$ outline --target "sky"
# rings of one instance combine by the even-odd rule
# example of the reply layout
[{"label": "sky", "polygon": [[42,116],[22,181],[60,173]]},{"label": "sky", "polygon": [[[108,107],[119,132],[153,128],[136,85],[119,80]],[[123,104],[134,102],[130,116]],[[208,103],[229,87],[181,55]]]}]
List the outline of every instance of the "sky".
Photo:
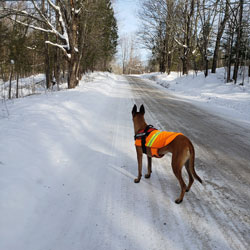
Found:
[{"label": "sky", "polygon": [[119,34],[134,32],[136,32],[138,28],[139,24],[139,21],[136,15],[139,5],[138,1],[136,0],[116,0],[114,4],[115,11],[118,22],[119,30]]},{"label": "sky", "polygon": [[[121,36],[125,34],[135,34],[138,30],[140,24],[140,20],[138,19],[137,14],[139,7],[139,0],[115,0],[114,3],[114,8],[116,15],[116,16],[118,22],[119,36]],[[143,61],[146,61],[150,52],[144,49],[140,48],[139,47],[139,52]]]}]

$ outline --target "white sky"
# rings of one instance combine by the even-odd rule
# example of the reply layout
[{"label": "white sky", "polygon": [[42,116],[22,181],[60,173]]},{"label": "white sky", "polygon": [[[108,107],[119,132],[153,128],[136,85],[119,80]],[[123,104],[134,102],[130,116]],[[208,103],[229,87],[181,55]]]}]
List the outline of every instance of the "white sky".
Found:
[{"label": "white sky", "polygon": [[139,4],[137,0],[115,0],[114,5],[116,16],[118,21],[119,33],[120,34],[134,32],[136,32],[137,29],[139,24],[139,21],[136,16],[137,14],[137,10],[139,6]]}]

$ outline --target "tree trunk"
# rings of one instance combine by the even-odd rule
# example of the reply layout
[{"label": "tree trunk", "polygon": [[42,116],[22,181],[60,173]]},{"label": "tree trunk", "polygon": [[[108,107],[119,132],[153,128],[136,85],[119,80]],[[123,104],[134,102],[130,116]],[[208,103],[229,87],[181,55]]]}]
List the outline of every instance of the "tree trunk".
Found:
[{"label": "tree trunk", "polygon": [[222,35],[223,32],[222,31],[219,35],[219,32],[218,32],[215,46],[213,58],[212,67],[211,73],[216,73],[217,64],[218,56],[219,49],[220,45],[220,42]]},{"label": "tree trunk", "polygon": [[188,68],[187,64],[188,64],[186,56],[185,55],[182,59],[182,75],[188,74]]},{"label": "tree trunk", "polygon": [[[46,87],[48,90],[51,86],[51,82],[52,78],[50,72],[50,67],[49,52],[49,48],[47,43],[45,43],[44,50],[44,65],[45,69],[46,83]],[[45,14],[45,2],[46,1],[42,0],[42,7],[41,5],[42,9],[41,8],[42,12],[43,13]],[[46,33],[44,33],[44,42],[48,40],[48,34]],[[46,25],[44,24],[43,28],[46,28]]]},{"label": "tree trunk", "polygon": [[[186,24],[184,25],[186,25],[184,37],[184,44],[187,46],[183,48],[183,57],[182,61],[183,65],[183,75],[188,73],[190,57],[190,50],[191,50],[190,46],[191,42],[192,26],[192,19],[194,12],[195,1],[193,0],[189,3],[190,2],[186,0],[185,3],[185,8],[184,12]],[[190,5],[190,11],[188,14],[188,5]]]},{"label": "tree trunk", "polygon": [[216,73],[217,63],[219,50],[220,46],[220,42],[225,28],[226,23],[229,17],[229,0],[226,1],[226,6],[225,13],[224,17],[219,27],[217,35],[215,47],[214,52],[213,58],[212,67],[211,73]]},{"label": "tree trunk", "polygon": [[231,67],[232,57],[232,53],[234,37],[234,33],[232,28],[230,25],[229,29],[230,27],[230,33],[228,38],[227,47],[227,53],[228,57],[227,62],[227,78],[226,82],[229,83],[231,80]]},{"label": "tree trunk", "polygon": [[244,0],[240,0],[239,20],[238,23],[237,28],[237,32],[236,49],[236,57],[235,61],[233,77],[235,85],[237,82],[237,78],[240,59],[240,51],[242,36],[242,24],[243,8]]},{"label": "tree trunk", "polygon": [[[48,44],[45,44],[44,50],[45,52],[45,59],[44,57],[45,63],[45,69],[46,83],[46,87],[47,89],[51,88],[51,79],[52,81],[50,66],[49,50]],[[46,37],[48,38],[47,34],[45,34],[45,41],[47,40]]]},{"label": "tree trunk", "polygon": [[233,32],[231,36],[229,39],[228,46],[228,50],[227,52],[228,56],[227,67],[227,78],[226,82],[229,83],[231,80],[231,67],[232,55],[231,51],[232,52],[233,35]]},{"label": "tree trunk", "polygon": [[69,89],[74,88],[76,87],[78,83],[77,74],[77,63],[75,59],[74,61],[73,57],[68,63],[68,87]]},{"label": "tree trunk", "polygon": [[160,58],[160,72],[163,73],[166,71],[166,64],[165,57],[165,53],[161,53]]},{"label": "tree trunk", "polygon": [[[56,62],[55,68],[54,71],[55,78],[57,86],[57,90],[59,90],[60,78],[60,67],[59,62]],[[59,59],[59,57],[56,58]]]},{"label": "tree trunk", "polygon": [[172,59],[172,53],[168,55],[168,59],[167,63],[168,63],[167,71],[168,75],[171,73]]},{"label": "tree trunk", "polygon": [[231,79],[230,80],[231,74],[231,61],[229,61],[227,67],[227,78],[226,82],[229,83]]},{"label": "tree trunk", "polygon": [[[229,42],[230,45],[228,53],[227,69],[227,78],[226,82],[229,83],[231,80],[231,65],[232,57],[231,53],[232,49],[232,45],[233,41],[231,39]],[[233,39],[233,34],[232,37]]]},{"label": "tree trunk", "polygon": [[204,73],[206,78],[208,75],[208,62],[209,62],[206,56],[205,59],[205,70]]},{"label": "tree trunk", "polygon": [[19,73],[17,73],[16,86],[16,98],[19,98]]},{"label": "tree trunk", "polygon": [[[71,24],[69,29],[68,30],[69,40],[70,46],[70,50],[67,52],[70,53],[70,58],[68,58],[68,87],[69,89],[74,88],[77,86],[79,81],[78,76],[78,65],[80,62],[80,58],[78,52],[78,47],[79,49],[78,42],[79,36],[78,27],[78,23],[79,21],[77,17],[78,16],[72,15]],[[75,8],[74,6],[74,2],[71,0],[70,4],[71,8]]]},{"label": "tree trunk", "polygon": [[[55,58],[54,69],[54,74],[57,86],[57,90],[59,91],[60,77],[60,53],[59,48],[56,48]],[[59,16],[57,12],[56,14],[56,28],[58,31],[59,27]],[[58,36],[56,39],[56,43],[58,43]],[[58,0],[56,0],[56,5],[58,5]]]},{"label": "tree trunk", "polygon": [[53,59],[55,59],[54,66],[54,75],[57,87],[58,92],[59,91],[60,77],[60,62],[61,64],[60,56],[60,52],[58,48],[56,48],[55,58]]},{"label": "tree trunk", "polygon": [[11,64],[11,68],[9,82],[9,99],[11,99],[11,94],[12,86],[12,82],[13,68],[14,68],[13,64]]}]

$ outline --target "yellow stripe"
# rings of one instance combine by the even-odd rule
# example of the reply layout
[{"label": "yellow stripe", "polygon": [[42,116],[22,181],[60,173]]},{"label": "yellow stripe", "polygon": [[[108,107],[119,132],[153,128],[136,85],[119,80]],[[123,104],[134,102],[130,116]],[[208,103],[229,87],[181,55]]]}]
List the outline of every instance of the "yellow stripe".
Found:
[{"label": "yellow stripe", "polygon": [[155,133],[147,144],[146,146],[151,147],[154,142],[158,136],[161,132],[156,132],[158,133]]}]

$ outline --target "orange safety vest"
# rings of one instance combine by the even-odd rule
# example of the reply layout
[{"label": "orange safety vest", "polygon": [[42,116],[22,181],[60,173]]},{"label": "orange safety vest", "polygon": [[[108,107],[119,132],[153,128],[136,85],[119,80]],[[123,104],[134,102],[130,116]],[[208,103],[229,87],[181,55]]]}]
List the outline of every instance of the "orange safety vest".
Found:
[{"label": "orange safety vest", "polygon": [[[184,135],[181,133],[164,131],[154,130],[146,137],[145,146],[150,148],[152,157],[156,157],[159,158],[163,156],[158,154],[158,150],[163,147],[167,145],[171,142],[179,135]],[[135,143],[136,146],[142,146],[142,143],[141,138],[136,138]]]}]

